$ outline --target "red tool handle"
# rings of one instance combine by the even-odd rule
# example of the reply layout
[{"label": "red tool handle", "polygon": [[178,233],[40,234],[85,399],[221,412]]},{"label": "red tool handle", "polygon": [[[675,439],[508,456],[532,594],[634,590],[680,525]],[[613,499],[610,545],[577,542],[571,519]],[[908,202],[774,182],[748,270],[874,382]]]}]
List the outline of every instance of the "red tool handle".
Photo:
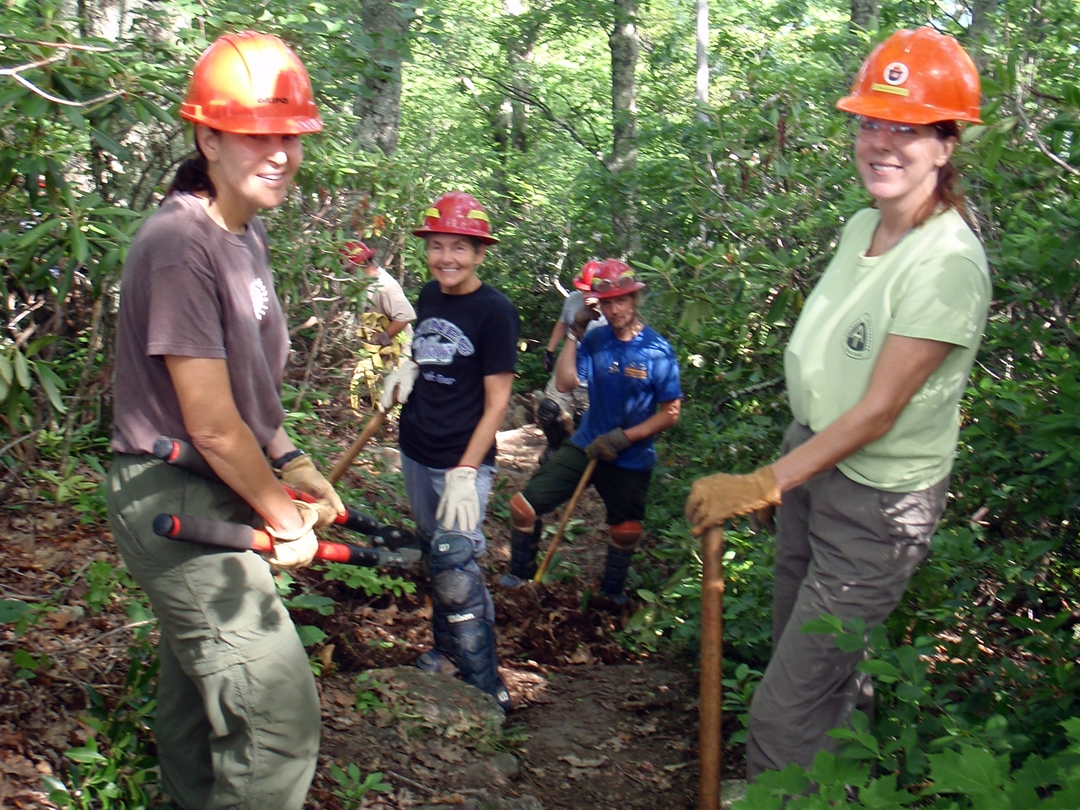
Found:
[{"label": "red tool handle", "polygon": [[[239,550],[252,550],[262,553],[272,552],[274,539],[267,532],[245,525],[199,517],[161,513],[155,518],[153,526],[155,533],[166,538]],[[378,550],[349,544],[319,541],[316,559],[369,567],[375,567],[384,563]]]}]

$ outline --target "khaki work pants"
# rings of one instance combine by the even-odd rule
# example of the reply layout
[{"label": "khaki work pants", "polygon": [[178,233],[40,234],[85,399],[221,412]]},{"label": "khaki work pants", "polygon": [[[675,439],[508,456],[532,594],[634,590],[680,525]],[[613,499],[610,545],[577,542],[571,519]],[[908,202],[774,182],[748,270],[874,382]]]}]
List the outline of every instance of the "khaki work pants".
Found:
[{"label": "khaki work pants", "polygon": [[[790,762],[809,770],[817,751],[836,749],[827,731],[847,724],[855,708],[873,715],[873,687],[869,675],[855,671],[864,654],[839,650],[832,634],[801,633],[802,625],[827,613],[847,621],[860,616],[868,628],[883,622],[897,606],[915,569],[927,556],[934,530],[946,506],[948,479],[920,492],[891,494],[856,483],[834,467],[784,495],[783,506],[778,509],[773,610],[773,655],[751,702],[747,744],[747,772],[751,780],[765,770],[782,770]],[[784,438],[782,455],[813,436],[809,428],[793,422]]]},{"label": "khaki work pants", "polygon": [[268,564],[256,553],[224,551],[158,537],[152,530],[153,518],[163,512],[251,523],[252,509],[224,484],[213,483],[148,456],[119,455],[106,480],[110,525],[127,567],[152,604],[160,628],[157,717],[154,729],[164,790],[183,810],[300,810],[315,769],[320,733],[320,708],[316,687],[304,648],[275,587]]}]

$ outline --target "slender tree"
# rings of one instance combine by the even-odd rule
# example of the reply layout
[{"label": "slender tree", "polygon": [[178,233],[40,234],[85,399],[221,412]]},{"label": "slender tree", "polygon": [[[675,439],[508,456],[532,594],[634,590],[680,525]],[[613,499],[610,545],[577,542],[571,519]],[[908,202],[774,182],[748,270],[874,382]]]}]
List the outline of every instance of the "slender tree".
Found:
[{"label": "slender tree", "polygon": [[640,47],[637,0],[613,0],[614,24],[609,39],[611,55],[612,101],[612,151],[606,163],[617,193],[612,202],[612,224],[616,243],[623,255],[632,255],[640,249],[640,236],[637,219],[635,172],[637,167],[638,148],[636,94],[636,69]]},{"label": "slender tree", "polygon": [[363,90],[355,101],[354,111],[359,118],[355,135],[359,146],[366,151],[380,150],[389,157],[397,150],[401,109],[402,53],[412,16],[402,5],[392,0],[361,0],[361,19],[364,32],[371,38],[373,45],[368,66],[363,77]]}]

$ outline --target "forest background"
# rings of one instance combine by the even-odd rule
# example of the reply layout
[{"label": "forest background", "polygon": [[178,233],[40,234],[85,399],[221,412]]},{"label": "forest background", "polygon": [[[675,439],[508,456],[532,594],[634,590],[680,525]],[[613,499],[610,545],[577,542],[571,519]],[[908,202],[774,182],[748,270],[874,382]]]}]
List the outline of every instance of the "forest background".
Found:
[{"label": "forest background", "polygon": [[[635,566],[642,609],[630,621],[625,644],[695,653],[699,631],[700,561],[680,513],[689,483],[702,473],[747,471],[774,458],[789,413],[781,382],[782,351],[801,304],[827,261],[845,220],[868,203],[851,162],[851,124],[834,106],[872,45],[897,28],[929,24],[958,37],[975,57],[983,77],[983,125],[967,127],[957,159],[995,278],[992,315],[963,408],[964,425],[948,510],[926,562],[894,617],[865,643],[862,628],[822,624],[841,644],[872,647],[866,668],[879,678],[879,712],[846,734],[843,755],[813,774],[820,785],[881,784],[882,804],[985,808],[1080,806],[1080,555],[1077,526],[1080,497],[1080,329],[1080,199],[1080,11],[1073,0],[937,2],[893,0],[605,0],[439,0],[127,2],[9,0],[0,7],[0,453],[0,502],[11,511],[43,499],[68,504],[89,523],[104,519],[100,480],[108,463],[113,327],[124,251],[191,144],[177,111],[194,58],[222,31],[253,28],[279,34],[298,51],[310,72],[327,129],[305,139],[306,160],[286,205],[267,214],[277,285],[293,332],[294,385],[286,390],[292,430],[326,459],[339,452],[356,424],[319,432],[319,408],[349,383],[355,344],[342,319],[363,295],[363,283],[342,274],[337,248],[359,233],[414,295],[426,277],[422,252],[409,232],[430,200],[452,187],[471,191],[485,204],[501,242],[484,264],[484,278],[513,298],[524,324],[518,391],[541,388],[543,347],[572,274],[590,257],[623,256],[650,284],[644,315],[677,348],[686,396],[681,420],[662,440],[650,511],[654,548]],[[770,541],[741,524],[728,531],[725,654],[729,710],[742,712],[769,653]],[[33,621],[29,606],[3,600],[0,623]],[[794,772],[769,788],[774,796],[800,789]]]}]

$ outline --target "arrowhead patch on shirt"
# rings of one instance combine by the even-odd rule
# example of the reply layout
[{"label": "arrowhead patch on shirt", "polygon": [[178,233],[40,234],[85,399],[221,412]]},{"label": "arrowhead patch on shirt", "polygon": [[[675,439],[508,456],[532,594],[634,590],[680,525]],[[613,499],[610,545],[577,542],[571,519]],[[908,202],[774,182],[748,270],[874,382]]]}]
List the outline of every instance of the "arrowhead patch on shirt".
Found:
[{"label": "arrowhead patch on shirt", "polygon": [[873,331],[869,313],[863,313],[848,328],[844,339],[847,354],[854,359],[865,359],[871,356]]}]

